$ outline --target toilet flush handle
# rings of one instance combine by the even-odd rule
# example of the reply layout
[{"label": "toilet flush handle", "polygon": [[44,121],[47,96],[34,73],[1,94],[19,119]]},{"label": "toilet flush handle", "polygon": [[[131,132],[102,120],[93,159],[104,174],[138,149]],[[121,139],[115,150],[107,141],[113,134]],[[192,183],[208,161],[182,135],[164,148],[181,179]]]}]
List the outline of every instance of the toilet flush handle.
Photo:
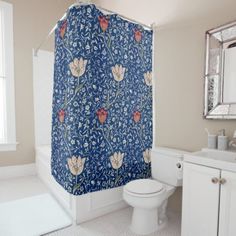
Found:
[{"label": "toilet flush handle", "polygon": [[178,169],[181,169],[182,167],[182,163],[178,162],[176,165]]},{"label": "toilet flush handle", "polygon": [[177,170],[176,169],[177,174],[177,178],[178,180],[182,180],[183,178],[183,162],[182,161],[178,161],[176,164]]}]

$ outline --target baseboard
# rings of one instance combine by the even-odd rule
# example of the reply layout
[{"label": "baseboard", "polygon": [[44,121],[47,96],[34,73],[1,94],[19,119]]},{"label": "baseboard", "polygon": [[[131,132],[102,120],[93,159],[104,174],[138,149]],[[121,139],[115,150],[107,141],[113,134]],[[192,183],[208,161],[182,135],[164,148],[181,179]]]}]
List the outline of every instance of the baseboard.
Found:
[{"label": "baseboard", "polygon": [[0,180],[8,179],[12,178],[23,177],[36,175],[36,168],[35,163],[33,163],[31,164],[22,165],[12,166],[0,167]]}]

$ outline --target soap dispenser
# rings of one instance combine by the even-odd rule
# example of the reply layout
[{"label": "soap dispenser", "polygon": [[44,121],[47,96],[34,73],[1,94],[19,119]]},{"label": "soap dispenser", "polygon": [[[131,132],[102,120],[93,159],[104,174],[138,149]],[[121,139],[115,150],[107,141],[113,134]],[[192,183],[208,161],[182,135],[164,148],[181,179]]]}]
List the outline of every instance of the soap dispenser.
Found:
[{"label": "soap dispenser", "polygon": [[230,141],[229,146],[231,148],[236,148],[236,129],[234,132],[233,139]]},{"label": "soap dispenser", "polygon": [[211,149],[216,149],[217,147],[217,136],[213,134],[212,135],[206,127],[205,130],[208,136],[208,148]]},{"label": "soap dispenser", "polygon": [[223,129],[219,131],[218,140],[218,150],[227,150],[228,146],[228,138],[229,137],[225,136],[225,130]]}]

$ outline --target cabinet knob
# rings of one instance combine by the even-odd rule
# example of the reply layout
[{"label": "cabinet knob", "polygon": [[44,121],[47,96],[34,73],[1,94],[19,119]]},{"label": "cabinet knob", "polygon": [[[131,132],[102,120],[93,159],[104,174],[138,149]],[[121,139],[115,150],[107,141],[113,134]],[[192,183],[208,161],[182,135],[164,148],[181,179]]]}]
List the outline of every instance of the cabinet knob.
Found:
[{"label": "cabinet knob", "polygon": [[222,177],[219,181],[220,184],[224,185],[226,183],[226,179],[223,178]]},{"label": "cabinet knob", "polygon": [[215,177],[211,179],[212,183],[217,184],[219,181],[219,179]]}]

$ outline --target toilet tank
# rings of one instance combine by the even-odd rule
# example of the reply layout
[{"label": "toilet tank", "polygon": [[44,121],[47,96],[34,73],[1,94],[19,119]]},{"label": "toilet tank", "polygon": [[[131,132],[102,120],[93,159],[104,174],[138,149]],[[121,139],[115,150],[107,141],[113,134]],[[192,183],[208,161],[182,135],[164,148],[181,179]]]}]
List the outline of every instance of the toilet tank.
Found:
[{"label": "toilet tank", "polygon": [[169,148],[157,147],[152,149],[151,158],[151,160],[152,178],[157,180],[163,183],[173,186],[182,186],[183,169],[183,165],[182,163],[184,154],[188,153],[188,152],[180,150]]}]

